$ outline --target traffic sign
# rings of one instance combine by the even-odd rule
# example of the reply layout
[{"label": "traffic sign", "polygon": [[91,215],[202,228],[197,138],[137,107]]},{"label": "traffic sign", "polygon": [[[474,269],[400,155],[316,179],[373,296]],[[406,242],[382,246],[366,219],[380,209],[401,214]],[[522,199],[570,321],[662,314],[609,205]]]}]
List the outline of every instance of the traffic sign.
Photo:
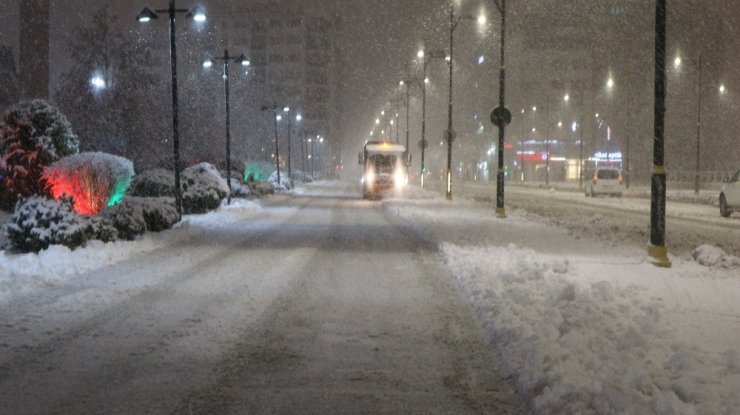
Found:
[{"label": "traffic sign", "polygon": [[494,125],[500,128],[507,126],[511,122],[512,118],[512,114],[507,108],[503,107],[496,107],[491,114],[491,120]]}]

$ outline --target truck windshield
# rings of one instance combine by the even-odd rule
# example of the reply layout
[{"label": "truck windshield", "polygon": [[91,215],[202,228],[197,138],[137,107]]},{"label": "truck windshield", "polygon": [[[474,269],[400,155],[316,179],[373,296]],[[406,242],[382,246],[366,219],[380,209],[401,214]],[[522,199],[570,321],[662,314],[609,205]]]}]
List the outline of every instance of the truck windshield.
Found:
[{"label": "truck windshield", "polygon": [[397,159],[397,155],[378,154],[374,154],[369,156],[369,164],[373,166],[375,170],[376,174],[393,174]]}]

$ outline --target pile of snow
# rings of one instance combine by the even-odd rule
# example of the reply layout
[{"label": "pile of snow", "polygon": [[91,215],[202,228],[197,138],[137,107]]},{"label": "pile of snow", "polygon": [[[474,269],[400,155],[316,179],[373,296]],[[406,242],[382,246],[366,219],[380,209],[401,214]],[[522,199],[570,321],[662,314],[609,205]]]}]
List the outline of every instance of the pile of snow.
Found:
[{"label": "pile of snow", "polygon": [[[681,340],[663,318],[666,309],[659,299],[644,299],[636,286],[620,288],[596,276],[579,275],[578,262],[521,248],[511,244],[505,247],[477,247],[442,244],[441,251],[461,290],[474,306],[486,330],[489,341],[516,380],[518,388],[529,400],[536,413],[652,413],[667,414],[736,413],[740,405],[740,356],[736,347],[714,353],[707,353]],[[655,266],[644,264],[637,265],[639,274],[649,277]]]},{"label": "pile of snow", "polygon": [[698,247],[693,251],[692,256],[696,262],[702,265],[713,267],[731,268],[740,267],[740,258],[727,254],[720,248],[705,244]]},{"label": "pile of snow", "polygon": [[[70,280],[76,276],[140,256],[190,239],[194,233],[200,233],[209,229],[230,228],[233,223],[251,219],[260,212],[261,208],[258,202],[235,198],[230,205],[223,204],[219,210],[202,215],[186,215],[173,229],[159,233],[146,233],[134,241],[119,241],[107,243],[95,240],[87,242],[85,246],[72,250],[60,245],[52,245],[38,253],[16,254],[0,250],[0,304],[29,293],[37,289],[55,285],[63,281]],[[156,204],[156,198],[142,198]]]}]

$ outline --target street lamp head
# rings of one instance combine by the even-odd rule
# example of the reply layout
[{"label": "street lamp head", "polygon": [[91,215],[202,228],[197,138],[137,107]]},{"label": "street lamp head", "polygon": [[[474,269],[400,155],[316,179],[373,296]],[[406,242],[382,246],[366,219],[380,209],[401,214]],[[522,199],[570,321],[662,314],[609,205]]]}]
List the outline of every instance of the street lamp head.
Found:
[{"label": "street lamp head", "polygon": [[561,122],[563,121],[559,121],[557,125],[558,125],[559,128],[561,128],[563,123]]},{"label": "street lamp head", "polygon": [[211,58],[207,58],[203,63],[203,67],[207,69],[212,67],[213,65],[213,61]]},{"label": "street lamp head", "polygon": [[674,60],[674,68],[679,69],[682,63],[682,60],[678,55]]},{"label": "street lamp head", "polygon": [[478,24],[482,26],[486,24],[487,22],[487,17],[484,15],[482,14],[478,16],[477,20]]},{"label": "street lamp head", "polygon": [[281,121],[282,120],[282,116],[281,115],[277,115],[276,118],[277,121]]},{"label": "street lamp head", "polygon": [[400,86],[403,86],[405,84],[403,80],[402,79],[399,83]]},{"label": "street lamp head", "polygon": [[376,118],[375,123],[376,125],[380,124],[380,119],[378,118]]},{"label": "street lamp head", "polygon": [[726,92],[726,88],[724,84],[722,84],[719,86],[719,90],[720,94],[725,94]]},{"label": "street lamp head", "polygon": [[421,59],[424,58],[425,54],[424,50],[422,49],[420,49],[417,54],[417,57]]},{"label": "street lamp head", "polygon": [[536,112],[537,108],[536,106],[533,106],[532,109],[533,112]]},{"label": "street lamp head", "polygon": [[248,60],[247,59],[244,54],[242,54],[235,60],[238,62],[243,66],[248,66],[250,65],[250,61]]},{"label": "street lamp head", "polygon": [[569,94],[566,93],[564,97],[564,101],[567,102],[569,102],[570,97]]},{"label": "street lamp head", "polygon": [[614,81],[613,78],[610,77],[607,81],[607,85],[606,83],[607,88],[612,89],[614,85]]},{"label": "street lamp head", "polygon": [[100,90],[105,88],[106,87],[106,83],[105,79],[101,76],[100,75],[96,75],[91,78],[91,84],[96,90]]},{"label": "street lamp head", "polygon": [[204,8],[200,6],[195,6],[187,13],[186,18],[194,20],[195,22],[202,23],[206,21],[206,16]]},{"label": "street lamp head", "polygon": [[427,76],[424,80],[425,85],[426,84],[429,84],[430,81],[428,77]]},{"label": "street lamp head", "polygon": [[283,111],[287,113],[288,112],[290,111],[290,108],[286,106],[286,107],[283,108]]},{"label": "street lamp head", "polygon": [[144,23],[151,21],[153,19],[158,19],[159,17],[157,14],[147,7],[145,7],[139,14],[137,17],[137,21]]},{"label": "street lamp head", "polygon": [[448,55],[445,56],[445,61],[449,62],[451,61],[451,57]]},{"label": "street lamp head", "polygon": [[301,114],[297,114],[295,119],[296,119],[297,122],[299,122],[303,119],[302,118]]}]

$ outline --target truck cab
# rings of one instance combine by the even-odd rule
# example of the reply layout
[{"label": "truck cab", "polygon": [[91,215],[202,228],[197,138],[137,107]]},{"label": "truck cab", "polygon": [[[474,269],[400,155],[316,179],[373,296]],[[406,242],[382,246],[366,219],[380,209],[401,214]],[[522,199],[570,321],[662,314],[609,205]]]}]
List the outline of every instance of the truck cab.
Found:
[{"label": "truck cab", "polygon": [[407,185],[408,179],[406,157],[406,149],[403,145],[386,141],[370,141],[365,143],[363,150],[359,155],[359,163],[363,166],[361,182],[361,188],[364,199],[378,199],[388,192],[398,190]]}]

